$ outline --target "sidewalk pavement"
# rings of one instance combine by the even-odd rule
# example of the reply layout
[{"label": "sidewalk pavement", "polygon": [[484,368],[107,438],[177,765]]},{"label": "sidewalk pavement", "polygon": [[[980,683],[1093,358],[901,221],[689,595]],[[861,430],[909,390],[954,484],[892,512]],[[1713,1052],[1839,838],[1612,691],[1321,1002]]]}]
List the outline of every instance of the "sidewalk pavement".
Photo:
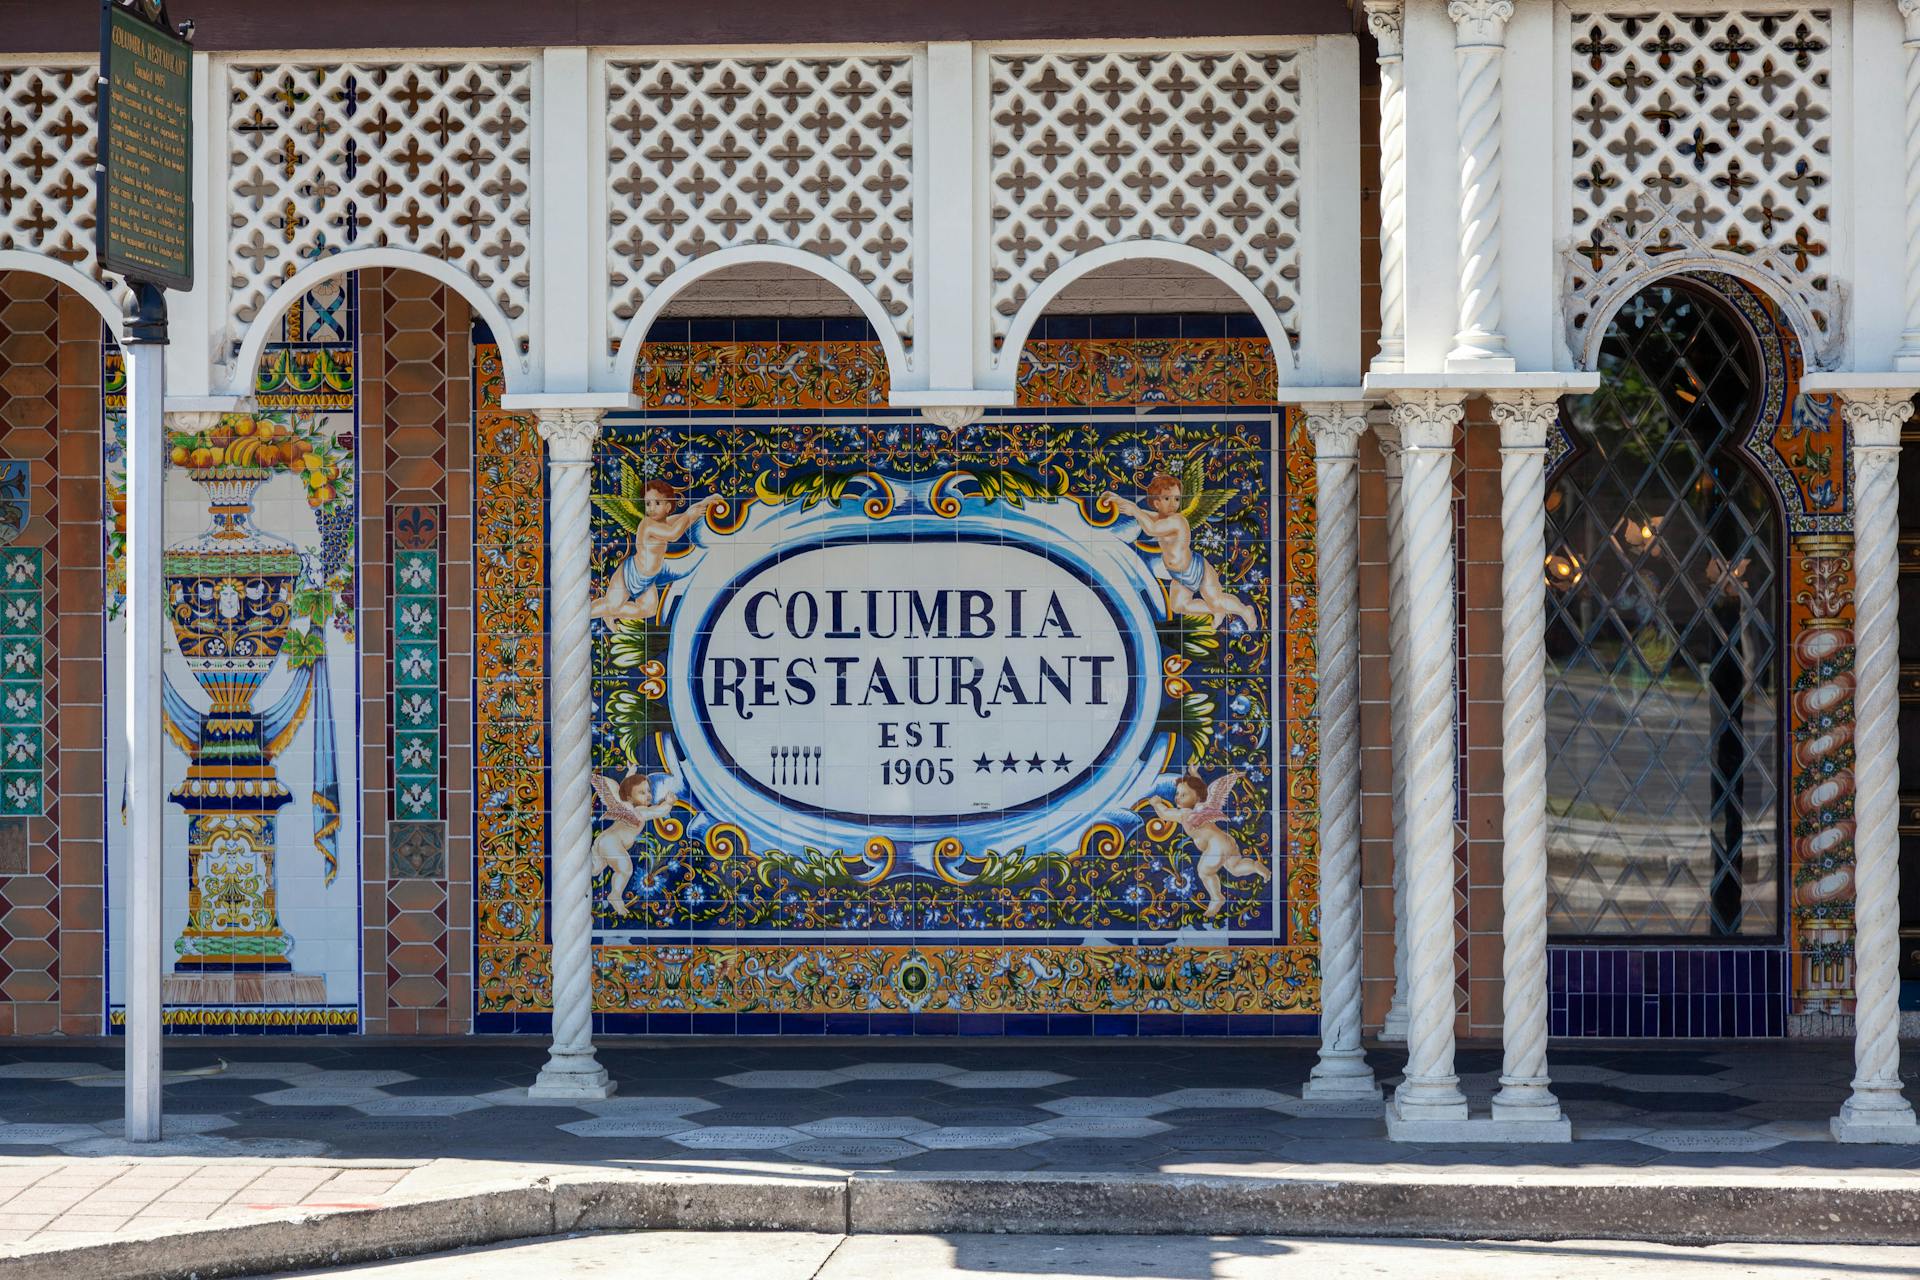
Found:
[{"label": "sidewalk pavement", "polygon": [[[381,1042],[220,1038],[168,1041],[167,1139],[138,1146],[120,1139],[119,1042],[10,1042],[0,1046],[0,1275],[64,1274],[162,1275],[175,1256],[217,1261],[220,1239],[258,1228],[249,1258],[283,1262],[311,1245],[368,1256],[578,1227],[755,1226],[803,1230],[1123,1229],[1199,1232],[1279,1230],[1433,1233],[1920,1240],[1920,1148],[1836,1145],[1826,1131],[1852,1070],[1844,1044],[1563,1047],[1554,1054],[1555,1083],[1579,1140],[1562,1145],[1406,1145],[1386,1141],[1378,1103],[1304,1103],[1299,1092],[1315,1057],[1307,1045],[1266,1041],[615,1041],[600,1051],[621,1092],[605,1102],[534,1104],[524,1096],[544,1053],[527,1041]],[[1496,1086],[1498,1053],[1469,1047],[1459,1055],[1464,1089],[1482,1105]],[[1389,1087],[1404,1060],[1397,1048],[1370,1054]],[[164,1236],[171,1255],[112,1252]]]}]

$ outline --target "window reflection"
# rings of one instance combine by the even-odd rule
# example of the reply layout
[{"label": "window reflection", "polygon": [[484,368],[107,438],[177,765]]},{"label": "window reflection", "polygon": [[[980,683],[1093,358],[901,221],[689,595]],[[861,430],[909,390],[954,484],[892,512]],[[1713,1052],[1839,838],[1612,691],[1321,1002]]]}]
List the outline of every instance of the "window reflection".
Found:
[{"label": "window reflection", "polygon": [[1602,343],[1599,390],[1566,403],[1577,451],[1552,484],[1547,504],[1549,598],[1547,692],[1550,927],[1563,936],[1709,937],[1770,936],[1779,920],[1779,610],[1776,574],[1781,532],[1769,490],[1740,454],[1762,389],[1751,342],[1738,317],[1707,294],[1672,282],[1639,293],[1617,316]]}]

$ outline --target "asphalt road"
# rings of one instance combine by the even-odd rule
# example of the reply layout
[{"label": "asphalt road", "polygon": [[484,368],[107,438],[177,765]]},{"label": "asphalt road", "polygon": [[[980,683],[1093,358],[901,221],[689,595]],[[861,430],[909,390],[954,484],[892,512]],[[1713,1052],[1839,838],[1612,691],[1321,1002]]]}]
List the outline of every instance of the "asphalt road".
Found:
[{"label": "asphalt road", "polygon": [[1497,1243],[1424,1240],[1343,1240],[1204,1237],[967,1235],[908,1236],[658,1232],[571,1236],[417,1259],[299,1274],[377,1280],[555,1280],[566,1277],[671,1276],[675,1280],[954,1280],[990,1276],[1000,1280],[1237,1280],[1283,1276],[1330,1280],[1409,1276],[1425,1280],[1727,1280],[1752,1276],[1775,1280],[1905,1280],[1920,1274],[1920,1248],[1767,1245],[1667,1246],[1614,1241]]}]

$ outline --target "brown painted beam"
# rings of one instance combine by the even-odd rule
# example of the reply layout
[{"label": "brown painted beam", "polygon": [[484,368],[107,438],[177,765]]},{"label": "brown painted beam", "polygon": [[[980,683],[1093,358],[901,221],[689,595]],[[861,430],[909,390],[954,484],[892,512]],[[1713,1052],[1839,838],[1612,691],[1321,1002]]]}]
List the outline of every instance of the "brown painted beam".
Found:
[{"label": "brown painted beam", "polygon": [[[811,0],[725,0],[714,5],[658,0],[331,0],[323,6],[268,4],[255,0],[169,0],[175,19],[196,21],[196,47],[209,52],[282,49],[362,49],[465,46],[744,44],[1154,38],[1327,34],[1349,32],[1353,26],[1346,0]],[[97,52],[99,9],[86,0],[11,0],[0,28],[0,53]]]}]

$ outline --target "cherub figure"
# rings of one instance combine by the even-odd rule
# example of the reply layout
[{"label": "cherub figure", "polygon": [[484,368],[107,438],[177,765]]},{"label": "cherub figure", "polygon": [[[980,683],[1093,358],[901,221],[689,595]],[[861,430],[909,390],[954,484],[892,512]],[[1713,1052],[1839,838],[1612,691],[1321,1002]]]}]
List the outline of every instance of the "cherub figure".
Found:
[{"label": "cherub figure", "polygon": [[593,863],[589,881],[596,879],[603,869],[613,873],[608,890],[610,900],[618,892],[623,915],[633,915],[636,909],[629,885],[635,868],[630,852],[647,824],[670,815],[678,788],[671,774],[647,775],[636,770],[618,782],[596,773],[590,779],[610,824],[595,837],[592,847]]},{"label": "cherub figure", "polygon": [[1180,823],[1199,854],[1196,873],[1209,897],[1204,916],[1210,921],[1220,914],[1226,904],[1220,878],[1222,872],[1238,877],[1257,876],[1264,880],[1271,880],[1271,870],[1263,861],[1244,855],[1236,838],[1222,825],[1228,818],[1225,806],[1234,785],[1244,775],[1235,769],[1206,784],[1195,774],[1184,775],[1175,783],[1175,803],[1171,804],[1155,795],[1145,798],[1161,819]]},{"label": "cherub figure", "polygon": [[724,499],[714,494],[693,503],[683,512],[674,513],[681,497],[679,489],[662,479],[647,480],[641,494],[641,513],[631,513],[631,500],[625,498],[627,514],[619,517],[633,535],[633,550],[609,579],[606,594],[591,604],[591,616],[609,621],[658,619],[664,589],[672,579],[666,571],[667,548]]},{"label": "cherub figure", "polygon": [[1137,520],[1143,532],[1158,543],[1162,562],[1170,580],[1169,597],[1172,613],[1209,617],[1217,627],[1231,617],[1240,617],[1249,628],[1257,626],[1257,615],[1249,605],[1223,589],[1216,571],[1193,547],[1193,528],[1221,509],[1232,495],[1229,489],[1206,489],[1199,459],[1189,461],[1181,478],[1159,473],[1150,479],[1146,492],[1149,510],[1110,491],[1101,494],[1101,503]]}]

